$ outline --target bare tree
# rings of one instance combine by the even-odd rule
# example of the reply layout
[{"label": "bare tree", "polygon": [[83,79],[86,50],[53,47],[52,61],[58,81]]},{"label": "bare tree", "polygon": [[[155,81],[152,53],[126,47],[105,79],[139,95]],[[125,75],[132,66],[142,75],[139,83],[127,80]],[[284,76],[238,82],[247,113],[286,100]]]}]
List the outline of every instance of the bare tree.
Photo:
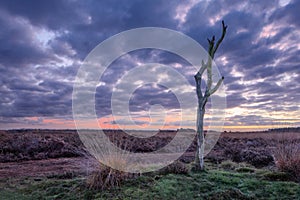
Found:
[{"label": "bare tree", "polygon": [[[208,51],[208,59],[206,63],[202,60],[201,67],[194,77],[196,82],[196,91],[198,100],[197,121],[197,148],[195,160],[195,164],[194,169],[197,170],[204,170],[204,141],[205,141],[203,129],[203,124],[205,112],[205,107],[209,97],[218,90],[223,81],[224,77],[219,80],[215,86],[212,86],[212,61],[214,58],[216,52],[222,42],[224,38],[226,33],[227,27],[222,20],[222,34],[219,40],[215,44],[215,36],[213,36],[211,40],[208,39],[209,46]],[[207,70],[207,80],[205,92],[202,94],[201,85],[202,76],[205,70]]]}]

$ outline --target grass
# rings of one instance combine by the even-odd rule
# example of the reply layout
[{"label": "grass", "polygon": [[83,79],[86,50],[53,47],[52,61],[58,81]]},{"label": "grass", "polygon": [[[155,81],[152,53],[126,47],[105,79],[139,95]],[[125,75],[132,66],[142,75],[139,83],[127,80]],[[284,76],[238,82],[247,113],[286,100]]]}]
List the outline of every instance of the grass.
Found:
[{"label": "grass", "polygon": [[282,135],[282,138],[279,139],[278,145],[274,152],[275,163],[277,167],[280,171],[288,173],[292,176],[294,177],[294,179],[300,183],[300,145],[295,136],[290,136]]},{"label": "grass", "polygon": [[2,181],[0,191],[1,195],[1,199],[26,199],[110,199],[193,199],[300,199],[300,185],[294,182],[274,181],[266,180],[262,174],[252,173],[243,173],[214,170],[210,170],[205,172],[182,174],[152,175],[145,175],[125,181],[121,186],[101,191],[97,190],[88,189],[86,185],[86,178],[60,179],[53,178],[33,179]]}]

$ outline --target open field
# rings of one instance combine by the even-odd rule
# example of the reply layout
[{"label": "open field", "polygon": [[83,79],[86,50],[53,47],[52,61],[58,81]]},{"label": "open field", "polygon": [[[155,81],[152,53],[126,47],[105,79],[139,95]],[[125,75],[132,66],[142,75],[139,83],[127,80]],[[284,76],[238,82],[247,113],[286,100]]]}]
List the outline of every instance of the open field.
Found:
[{"label": "open field", "polygon": [[299,199],[300,193],[300,189],[299,184],[291,182],[281,181],[271,181],[265,179],[263,173],[243,173],[214,170],[210,170],[205,173],[190,173],[185,175],[175,174],[148,176],[150,175],[145,175],[132,180],[125,181],[121,187],[111,189],[103,191],[90,190],[85,187],[85,179],[82,177],[54,177],[30,179],[29,178],[16,181],[11,180],[0,183],[2,187],[1,192],[2,199],[15,199],[19,200],[34,199],[149,199],[219,199],[295,199]]},{"label": "open field", "polygon": [[[293,143],[300,146],[300,132],[291,132],[223,133],[211,152],[206,157],[206,172],[199,173],[191,172],[183,174],[154,172],[123,181],[120,187],[108,189],[103,192],[86,188],[86,179],[97,169],[98,163],[87,153],[76,132],[71,130],[18,130],[14,131],[0,131],[0,182],[2,199],[193,199],[197,198],[204,199],[300,199],[300,186],[297,179],[291,174],[279,171],[274,158],[277,149],[283,144]],[[170,142],[176,132],[161,132],[147,139],[134,139],[119,131],[110,131],[105,132],[113,142],[121,147],[126,140],[126,149],[133,152],[150,152],[160,148]],[[179,160],[189,169],[194,158],[195,144],[194,142],[187,151]]]}]

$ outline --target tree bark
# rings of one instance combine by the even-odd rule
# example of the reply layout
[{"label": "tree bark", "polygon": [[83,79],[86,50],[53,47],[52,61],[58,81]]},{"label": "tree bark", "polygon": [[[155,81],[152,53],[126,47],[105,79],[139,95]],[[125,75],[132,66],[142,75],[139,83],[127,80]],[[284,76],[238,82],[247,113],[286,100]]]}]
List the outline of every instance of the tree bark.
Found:
[{"label": "tree bark", "polygon": [[201,104],[203,104],[199,102],[197,116],[197,148],[195,160],[195,166],[196,170],[200,170],[203,171],[204,169],[204,148],[205,148],[204,144],[205,139],[203,129],[203,124],[204,120],[205,109],[201,108]]}]

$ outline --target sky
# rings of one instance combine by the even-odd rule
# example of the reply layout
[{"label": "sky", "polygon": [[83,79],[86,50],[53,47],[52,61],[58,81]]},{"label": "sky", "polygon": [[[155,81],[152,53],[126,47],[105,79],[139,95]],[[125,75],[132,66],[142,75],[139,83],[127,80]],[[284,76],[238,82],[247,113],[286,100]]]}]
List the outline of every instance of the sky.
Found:
[{"label": "sky", "polygon": [[[0,0],[0,129],[36,128],[59,129],[75,129],[72,111],[72,98],[73,86],[77,72],[87,55],[99,44],[110,37],[123,31],[144,27],[158,27],[171,29],[185,34],[195,40],[207,50],[207,39],[213,35],[220,36],[222,19],[229,26],[224,40],[215,56],[215,62],[221,74],[225,77],[223,86],[226,94],[226,112],[223,130],[262,130],[271,128],[300,126],[299,94],[300,88],[300,0],[266,0],[262,1],[210,0],[169,1],[165,0],[92,0],[80,1],[74,0],[50,1],[28,0]],[[120,79],[133,68],[148,63],[159,63],[173,68],[182,74],[190,84],[186,95],[195,96],[194,71],[187,61],[172,53],[154,49],[140,49],[121,56],[110,65],[103,76],[99,78],[95,96],[96,102],[95,108],[99,123],[102,128],[133,128],[119,116],[113,115],[111,107],[111,96]],[[129,102],[131,118],[139,128],[154,129],[162,128],[171,129],[178,128],[180,117],[180,107],[175,92],[157,84],[144,84],[142,77]],[[195,104],[187,108],[192,114],[190,118],[182,119],[182,128],[195,128]],[[206,127],[211,117],[208,104],[206,119]],[[99,124],[87,123],[85,128],[97,128]],[[165,121],[163,127],[159,125],[161,121]],[[165,79],[172,79],[166,75]]]}]

